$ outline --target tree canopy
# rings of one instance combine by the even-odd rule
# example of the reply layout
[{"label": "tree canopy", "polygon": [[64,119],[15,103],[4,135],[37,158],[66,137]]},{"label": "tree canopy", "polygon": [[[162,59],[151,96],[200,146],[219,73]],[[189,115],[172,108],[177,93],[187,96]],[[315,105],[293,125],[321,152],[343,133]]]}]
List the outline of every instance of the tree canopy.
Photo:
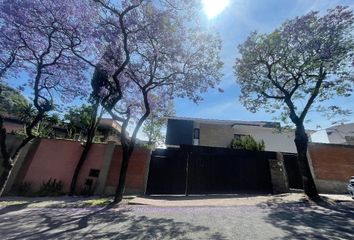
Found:
[{"label": "tree canopy", "polygon": [[239,48],[241,56],[236,59],[235,70],[236,79],[241,87],[240,101],[250,110],[254,112],[263,107],[272,111],[282,109],[295,124],[303,122],[311,107],[315,105],[315,109],[339,113],[343,112],[340,106],[328,106],[324,107],[323,102],[336,96],[349,96],[352,91],[352,66],[354,46],[353,29],[353,12],[346,7],[339,6],[334,9],[328,10],[327,14],[322,16],[317,12],[311,12],[307,15],[288,20],[280,27],[268,34],[260,34],[254,31]]},{"label": "tree canopy", "polygon": [[69,108],[68,112],[64,115],[64,119],[67,123],[67,127],[69,131],[69,137],[73,137],[73,134],[78,133],[83,134],[81,135],[86,136],[89,130],[89,129],[91,122],[91,112],[93,111],[92,106],[84,104],[79,107],[73,107]]},{"label": "tree canopy", "polygon": [[2,90],[2,92],[0,96],[0,112],[5,113],[9,115],[13,115],[18,117],[21,112],[22,110],[23,112],[23,106],[29,105],[30,104],[28,100],[23,96],[21,92],[5,84],[1,83],[0,82],[0,87]]}]

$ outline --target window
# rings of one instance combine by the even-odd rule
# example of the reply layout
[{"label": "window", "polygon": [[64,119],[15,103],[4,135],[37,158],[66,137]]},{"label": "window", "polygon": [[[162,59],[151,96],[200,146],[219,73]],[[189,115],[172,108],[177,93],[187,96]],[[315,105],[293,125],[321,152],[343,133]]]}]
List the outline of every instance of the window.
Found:
[{"label": "window", "polygon": [[354,136],[345,136],[345,141],[346,139],[347,144],[352,145],[354,145]]},{"label": "window", "polygon": [[200,137],[200,129],[198,128],[194,128],[193,139],[199,139]]}]

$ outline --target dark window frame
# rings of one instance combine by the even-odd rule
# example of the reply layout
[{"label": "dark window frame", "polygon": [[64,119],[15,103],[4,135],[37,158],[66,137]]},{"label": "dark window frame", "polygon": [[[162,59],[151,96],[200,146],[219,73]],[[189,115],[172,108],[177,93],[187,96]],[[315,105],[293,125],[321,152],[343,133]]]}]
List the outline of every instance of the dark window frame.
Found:
[{"label": "dark window frame", "polygon": [[200,129],[198,128],[194,128],[193,131],[193,139],[200,139]]}]

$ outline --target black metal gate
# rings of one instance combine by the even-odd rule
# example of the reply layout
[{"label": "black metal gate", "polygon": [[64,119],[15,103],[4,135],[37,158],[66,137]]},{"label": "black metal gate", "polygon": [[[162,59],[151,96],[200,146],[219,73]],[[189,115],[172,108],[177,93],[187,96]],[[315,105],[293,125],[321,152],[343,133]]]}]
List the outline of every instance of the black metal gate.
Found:
[{"label": "black metal gate", "polygon": [[216,194],[254,192],[263,192],[270,193],[272,188],[268,159],[275,158],[275,152],[262,152],[237,150],[222,148],[192,146],[184,146],[178,149],[171,148],[163,150],[154,151],[151,157],[149,173],[146,194]]},{"label": "black metal gate", "polygon": [[149,171],[146,194],[185,194],[186,178],[186,154],[178,149],[165,149],[163,150],[158,150],[153,152],[151,156]]}]

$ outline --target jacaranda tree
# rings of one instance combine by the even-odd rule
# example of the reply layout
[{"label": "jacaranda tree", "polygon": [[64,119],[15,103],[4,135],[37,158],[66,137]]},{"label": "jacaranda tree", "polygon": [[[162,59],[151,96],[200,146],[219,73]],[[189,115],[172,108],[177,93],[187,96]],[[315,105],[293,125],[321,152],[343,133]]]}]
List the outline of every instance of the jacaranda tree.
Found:
[{"label": "jacaranda tree", "polygon": [[0,52],[2,76],[6,70],[6,74],[16,73],[6,80],[16,81],[16,77],[23,79],[23,75],[29,78],[25,85],[32,94],[33,104],[36,109],[36,115],[26,127],[26,136],[13,155],[10,155],[6,147],[6,131],[1,124],[1,139],[1,151],[4,159],[3,164],[4,170],[0,178],[0,188],[2,188],[12,167],[13,161],[24,146],[31,140],[36,137],[32,131],[35,126],[40,123],[46,114],[54,108],[54,99],[70,100],[77,96],[85,94],[85,66],[72,51],[80,46],[85,36],[91,31],[90,23],[95,17],[95,8],[89,8],[86,1],[66,0],[61,1],[41,0],[3,0],[0,4],[1,44],[2,48]]},{"label": "jacaranda tree", "polygon": [[290,118],[295,127],[295,142],[298,154],[298,161],[303,181],[304,190],[308,197],[315,200],[319,198],[313,178],[311,174],[307,157],[308,137],[305,131],[304,122],[308,113],[311,109],[342,113],[341,106],[331,106],[321,105],[324,101],[337,96],[350,96],[352,89],[351,66],[354,48],[353,37],[353,14],[350,8],[339,6],[333,9],[328,10],[326,14],[321,15],[316,11],[287,21],[280,27],[268,34],[252,33],[243,44],[239,46],[240,57],[236,58],[235,71],[236,79],[241,88],[241,94],[240,99],[244,106],[252,111],[256,111],[262,107],[272,110],[281,111]]},{"label": "jacaranda tree", "polygon": [[[153,111],[168,107],[169,101],[175,97],[186,97],[196,102],[201,100],[200,93],[217,84],[221,76],[220,71],[222,64],[219,58],[220,42],[216,36],[199,28],[196,22],[198,13],[194,12],[199,1],[125,1],[121,4],[101,0],[97,0],[111,15],[116,17],[117,21],[113,23],[121,32],[120,36],[115,38],[113,43],[103,58],[100,82],[96,86],[101,94],[105,99],[102,104],[107,113],[114,119],[122,123],[121,143],[122,147],[122,164],[120,170],[114,202],[120,202],[123,196],[128,165],[136,143],[137,135],[144,122]],[[124,10],[127,6],[131,11]],[[130,129],[131,135],[127,134]]]},{"label": "jacaranda tree", "polygon": [[[90,126],[86,138],[83,151],[75,168],[71,182],[69,195],[73,195],[76,191],[77,179],[90,151],[99,121],[104,109],[103,107],[110,97],[112,96],[113,92],[108,96],[102,86],[110,83],[108,79],[109,77],[108,72],[111,73],[112,69],[110,69],[111,65],[114,60],[111,56],[116,53],[117,45],[123,43],[124,47],[128,45],[128,35],[133,34],[127,32],[127,29],[134,25],[134,21],[128,18],[132,11],[141,5],[141,1],[123,1],[115,5],[115,9],[110,9],[106,3],[94,0],[92,0],[93,6],[98,12],[100,17],[94,26],[90,26],[95,29],[93,37],[87,39],[92,41],[87,41],[78,48],[72,48],[73,53],[84,63],[92,69],[93,73],[91,81],[92,90],[89,99],[91,107]],[[113,78],[117,78],[122,73],[129,62],[129,49],[126,47],[124,52],[118,53],[126,56],[124,61],[120,62],[115,61],[114,63],[117,68],[114,72]],[[119,60],[124,57],[118,56]]]}]

